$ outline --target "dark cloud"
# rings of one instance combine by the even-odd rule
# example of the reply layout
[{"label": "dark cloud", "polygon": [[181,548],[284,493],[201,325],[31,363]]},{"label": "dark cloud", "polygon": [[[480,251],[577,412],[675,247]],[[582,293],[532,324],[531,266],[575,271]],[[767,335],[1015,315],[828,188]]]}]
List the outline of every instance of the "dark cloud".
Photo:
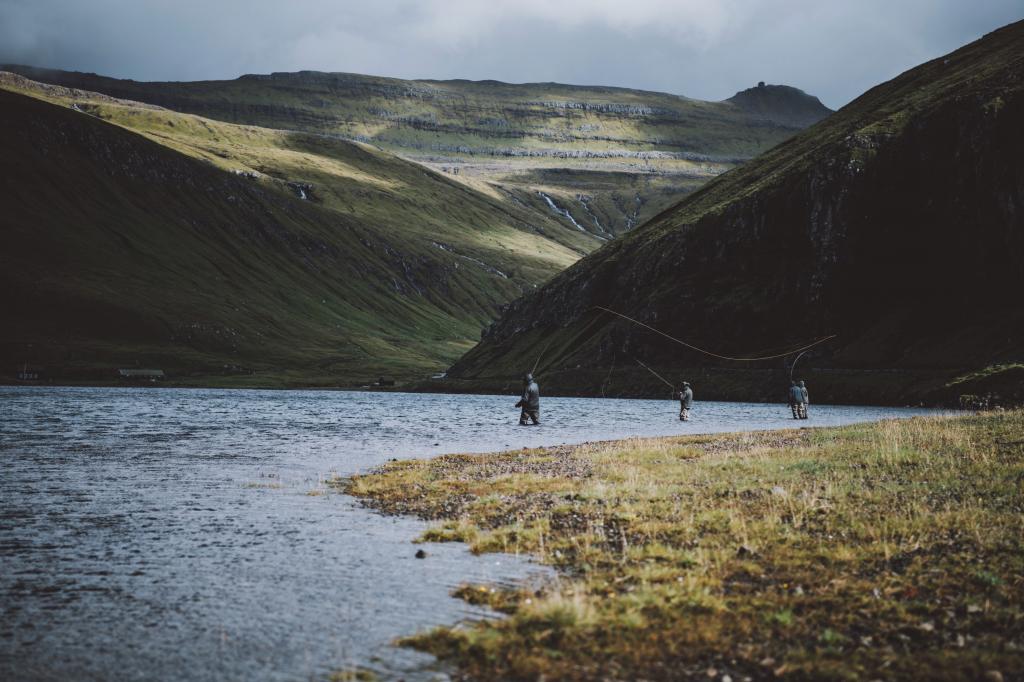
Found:
[{"label": "dark cloud", "polygon": [[182,80],[232,78],[244,73],[308,69],[353,72],[409,78],[489,78],[513,82],[544,81],[614,85],[666,91],[704,99],[721,99],[760,80],[799,86],[835,108],[899,72],[958,47],[1024,15],[1019,0],[864,0],[846,3],[811,0],[381,0],[375,2],[327,0],[177,0],[0,0],[0,61],[87,71],[143,80]]}]

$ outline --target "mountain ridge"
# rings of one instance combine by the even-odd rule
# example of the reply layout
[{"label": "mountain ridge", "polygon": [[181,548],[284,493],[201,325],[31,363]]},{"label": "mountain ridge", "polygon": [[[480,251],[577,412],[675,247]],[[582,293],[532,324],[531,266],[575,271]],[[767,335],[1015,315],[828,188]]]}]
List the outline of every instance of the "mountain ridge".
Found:
[{"label": "mountain ridge", "polygon": [[232,123],[337,136],[374,145],[447,174],[456,180],[506,196],[507,201],[531,208],[602,239],[626,232],[716,175],[748,159],[798,131],[802,125],[774,122],[729,102],[706,102],[673,95],[639,90],[553,84],[508,84],[486,81],[414,81],[357,74],[306,71],[246,75],[233,80],[148,83],[77,73],[12,66],[8,69],[36,80],[94,91]]},{"label": "mountain ridge", "polygon": [[554,81],[524,81],[520,82],[489,79],[450,78],[444,79],[423,77],[405,78],[345,71],[326,71],[315,69],[302,69],[295,71],[273,71],[265,73],[244,73],[232,78],[188,80],[143,80],[110,76],[90,71],[78,71],[20,63],[0,64],[1,70],[29,77],[30,72],[40,76],[39,82],[48,82],[45,77],[60,79],[76,79],[109,81],[142,86],[149,85],[176,85],[222,83],[247,80],[286,79],[311,76],[356,81],[381,81],[397,83],[420,83],[434,85],[480,85],[511,89],[537,87],[549,87],[598,92],[647,94],[675,98],[686,101],[713,103],[734,100],[738,95],[763,87],[770,89],[783,89],[794,94],[802,95],[820,102],[817,98],[794,86],[782,84],[777,85],[760,83],[752,87],[737,91],[733,96],[720,100],[706,100],[664,90],[655,90],[593,83],[589,84]]}]

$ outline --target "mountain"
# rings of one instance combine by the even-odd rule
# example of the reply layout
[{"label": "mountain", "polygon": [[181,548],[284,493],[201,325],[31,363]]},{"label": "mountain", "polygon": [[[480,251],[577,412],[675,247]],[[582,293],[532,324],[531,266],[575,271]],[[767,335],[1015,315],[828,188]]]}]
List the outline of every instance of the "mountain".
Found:
[{"label": "mountain", "polygon": [[831,112],[815,100],[792,88],[768,86],[772,96],[750,97],[743,93],[723,102],[707,102],[669,94],[619,88],[539,83],[517,85],[497,82],[406,80],[342,73],[303,72],[245,76],[227,81],[146,83],[87,74],[11,65],[2,68],[38,81],[156,105],[225,122],[304,132],[364,142],[429,166],[477,189],[500,195],[507,203],[536,211],[605,240],[634,228],[715,176],[760,153]]},{"label": "mountain", "polygon": [[725,100],[752,114],[779,125],[795,128],[805,128],[821,120],[833,112],[821,103],[819,99],[793,87],[782,85],[766,85],[762,82],[755,87],[744,90]]},{"label": "mountain", "polygon": [[991,33],[980,40],[875,87],[833,115],[707,185],[637,229],[576,263],[541,289],[518,299],[451,370],[455,387],[515,385],[518,374],[537,363],[547,392],[667,395],[670,390],[636,361],[674,382],[691,377],[698,396],[783,400],[789,358],[754,362],[717,360],[594,307],[608,307],[700,348],[731,357],[775,355],[833,334],[838,336],[805,355],[797,372],[809,380],[818,401],[898,402],[949,399],[961,394],[993,390],[1020,393],[1024,368],[1024,198],[1024,25],[1023,21]]},{"label": "mountain", "polygon": [[0,339],[0,374],[10,377],[25,364],[42,367],[47,378],[94,380],[112,377],[117,367],[158,367],[182,381],[242,384],[360,384],[380,377],[420,377],[443,368],[464,351],[502,304],[537,286],[593,248],[597,240],[548,217],[515,206],[370,146],[307,134],[233,125],[88,92],[39,84],[11,74],[0,74],[0,288],[5,318]]}]

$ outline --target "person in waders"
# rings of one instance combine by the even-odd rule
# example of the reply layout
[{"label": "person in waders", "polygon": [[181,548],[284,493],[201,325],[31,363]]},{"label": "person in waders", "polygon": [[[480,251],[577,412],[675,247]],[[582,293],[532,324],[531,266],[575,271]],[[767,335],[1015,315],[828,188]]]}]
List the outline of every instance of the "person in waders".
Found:
[{"label": "person in waders", "polygon": [[688,382],[683,381],[681,390],[678,393],[678,397],[680,401],[680,410],[679,419],[682,421],[689,421],[691,408],[693,403],[693,391]]},{"label": "person in waders", "polygon": [[788,396],[788,400],[792,413],[793,419],[799,419],[801,415],[800,405],[802,400],[802,394],[799,387],[796,382],[791,380]]},{"label": "person in waders", "polygon": [[799,383],[800,399],[800,419],[807,419],[808,417],[809,394],[804,381],[802,379]]},{"label": "person in waders", "polygon": [[524,386],[521,400],[516,405],[516,407],[522,407],[519,425],[528,425],[528,420],[532,420],[533,425],[539,425],[539,388],[531,373],[526,373],[523,380]]}]

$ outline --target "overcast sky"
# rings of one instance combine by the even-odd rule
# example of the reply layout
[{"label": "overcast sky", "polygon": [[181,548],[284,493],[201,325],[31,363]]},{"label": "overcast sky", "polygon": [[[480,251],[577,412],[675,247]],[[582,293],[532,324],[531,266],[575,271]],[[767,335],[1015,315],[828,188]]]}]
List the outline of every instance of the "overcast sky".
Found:
[{"label": "overcast sky", "polygon": [[1022,0],[237,0],[0,0],[0,60],[144,80],[225,79],[248,73],[310,69],[413,78],[495,79],[511,82],[551,81],[621,86],[664,91],[704,99],[720,100],[759,81],[797,85],[835,109],[870,87],[924,61],[946,53],[998,27],[1024,17]]}]

